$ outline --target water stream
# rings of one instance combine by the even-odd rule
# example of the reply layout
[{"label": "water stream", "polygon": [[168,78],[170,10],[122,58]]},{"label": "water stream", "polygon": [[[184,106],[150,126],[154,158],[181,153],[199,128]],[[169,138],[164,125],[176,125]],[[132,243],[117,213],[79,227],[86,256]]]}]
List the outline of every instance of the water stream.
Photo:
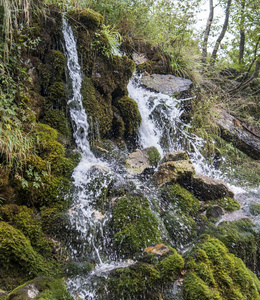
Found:
[{"label": "water stream", "polygon": [[[76,42],[71,27],[68,23],[64,15],[62,29],[65,43],[64,47],[67,60],[67,66],[72,87],[72,98],[68,100],[68,103],[77,150],[81,153],[82,158],[73,173],[73,183],[74,187],[73,200],[73,205],[67,214],[69,214],[71,230],[74,234],[72,240],[68,246],[72,260],[76,262],[90,261],[96,266],[90,273],[69,278],[67,282],[69,290],[76,300],[79,296],[84,299],[97,299],[96,288],[99,283],[97,278],[106,278],[112,269],[127,267],[135,262],[129,260],[121,261],[110,251],[112,243],[106,224],[111,220],[111,212],[99,209],[96,202],[103,192],[115,179],[119,181],[129,180],[126,172],[118,172],[117,167],[111,163],[97,158],[92,152],[89,144],[88,135],[89,127],[86,113],[83,107],[81,91],[82,75],[78,59]],[[133,78],[128,85],[129,96],[137,102],[142,118],[142,122],[139,133],[140,148],[151,146],[156,146],[162,156],[166,153],[184,149],[188,152],[197,172],[216,178],[223,179],[223,175],[205,160],[200,151],[204,141],[200,138],[186,130],[188,125],[182,122],[181,115],[180,101],[169,96],[147,90],[139,85],[138,78]],[[140,182],[135,178],[136,185],[141,186]]]}]

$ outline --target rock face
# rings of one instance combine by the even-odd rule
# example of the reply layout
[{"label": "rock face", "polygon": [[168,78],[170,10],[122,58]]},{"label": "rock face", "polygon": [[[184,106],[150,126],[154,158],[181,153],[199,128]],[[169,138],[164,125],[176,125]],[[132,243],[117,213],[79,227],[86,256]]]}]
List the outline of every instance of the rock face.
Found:
[{"label": "rock face", "polygon": [[129,158],[126,160],[126,164],[128,169],[129,174],[140,174],[146,169],[152,166],[156,166],[158,162],[160,159],[160,155],[156,147],[151,146],[153,147],[149,147],[142,150],[138,149],[133,152],[129,154]]},{"label": "rock face", "polygon": [[191,189],[194,194],[198,199],[203,201],[220,199],[224,197],[234,197],[234,195],[222,181],[211,178],[207,176],[201,175],[196,175],[192,178],[189,189]]},{"label": "rock face", "polygon": [[260,159],[260,134],[257,130],[252,128],[246,123],[240,120],[223,110],[217,109],[217,115],[216,122],[221,130],[221,137],[229,142],[232,142],[237,148],[245,153],[254,159]]},{"label": "rock face", "polygon": [[184,151],[178,151],[174,152],[168,153],[163,157],[162,162],[163,163],[171,161],[188,160],[189,158],[188,154]]},{"label": "rock face", "polygon": [[148,60],[148,58],[147,58],[145,53],[133,53],[132,56],[133,59],[137,66],[138,65],[143,64],[147,62]]},{"label": "rock face", "polygon": [[160,165],[158,170],[153,176],[153,178],[157,185],[160,185],[171,182],[175,182],[178,180],[187,180],[191,179],[191,178],[194,173],[194,167],[190,161],[188,160],[181,160],[179,161],[171,161],[163,163]]},{"label": "rock face", "polygon": [[169,95],[174,95],[172,94],[183,92],[188,90],[192,84],[191,80],[179,77],[176,77],[172,75],[151,74],[153,75],[146,75],[142,77],[141,82],[143,85],[149,89]]}]

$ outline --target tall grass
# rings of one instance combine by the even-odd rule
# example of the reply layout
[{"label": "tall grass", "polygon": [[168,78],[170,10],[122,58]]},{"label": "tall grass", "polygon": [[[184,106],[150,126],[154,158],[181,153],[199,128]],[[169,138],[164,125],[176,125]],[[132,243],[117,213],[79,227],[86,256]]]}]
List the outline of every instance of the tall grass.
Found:
[{"label": "tall grass", "polygon": [[34,142],[33,137],[28,134],[26,134],[18,128],[10,128],[12,127],[7,125],[3,126],[1,124],[0,129],[0,155],[2,163],[6,166],[13,169],[18,170],[22,170],[28,160],[29,157],[32,153]]}]

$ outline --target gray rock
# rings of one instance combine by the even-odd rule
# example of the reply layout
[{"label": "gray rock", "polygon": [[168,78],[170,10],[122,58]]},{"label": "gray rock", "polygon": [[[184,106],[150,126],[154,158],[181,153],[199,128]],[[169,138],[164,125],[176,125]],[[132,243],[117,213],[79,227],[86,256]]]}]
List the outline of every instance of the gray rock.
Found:
[{"label": "gray rock", "polygon": [[157,153],[159,154],[158,149],[157,151],[156,147],[151,146],[146,148],[142,150],[138,149],[133,152],[129,154],[129,158],[126,160],[126,164],[128,171],[128,173],[133,174],[140,174],[146,169],[154,165],[153,159],[154,157],[155,156],[151,154]]},{"label": "gray rock", "polygon": [[133,59],[137,66],[138,65],[143,64],[148,61],[148,58],[147,58],[145,53],[138,53],[134,52],[132,56]]},{"label": "gray rock", "polygon": [[171,75],[151,74],[153,75],[146,74],[141,78],[141,82],[143,85],[149,89],[169,95],[173,95],[177,93],[183,92],[188,90],[192,84],[191,80]]},{"label": "gray rock", "polygon": [[216,200],[220,199],[224,197],[234,197],[234,196],[233,192],[229,190],[227,186],[220,180],[214,179],[207,176],[201,175],[195,175],[191,180],[189,189],[191,189],[194,194],[199,200],[204,201],[212,200]]},{"label": "gray rock", "polygon": [[243,152],[254,159],[260,160],[260,133],[255,129],[245,122],[231,115],[221,108],[216,111],[216,124],[220,127],[221,131],[221,137],[227,141],[233,143],[235,147],[236,147]]},{"label": "gray rock", "polygon": [[163,163],[159,166],[158,171],[153,175],[153,179],[157,185],[162,185],[166,183],[172,182],[176,182],[178,180],[190,180],[194,173],[194,167],[192,163],[188,160],[182,160],[178,161],[171,161]]},{"label": "gray rock", "polygon": [[170,161],[171,161],[188,160],[189,158],[188,154],[184,151],[178,151],[174,152],[168,153],[163,157],[162,162],[162,163]]}]

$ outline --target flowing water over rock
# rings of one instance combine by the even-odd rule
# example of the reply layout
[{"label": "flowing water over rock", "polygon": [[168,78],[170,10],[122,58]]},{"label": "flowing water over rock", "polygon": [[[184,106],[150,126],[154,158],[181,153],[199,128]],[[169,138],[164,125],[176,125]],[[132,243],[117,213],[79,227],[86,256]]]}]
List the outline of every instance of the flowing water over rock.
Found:
[{"label": "flowing water over rock", "polygon": [[[73,276],[67,280],[68,287],[71,293],[77,300],[79,296],[84,299],[100,299],[99,288],[106,290],[106,280],[113,269],[124,268],[134,264],[134,260],[118,260],[112,249],[113,243],[109,226],[112,215],[111,209],[103,209],[99,201],[107,191],[109,186],[118,183],[133,183],[148,197],[150,205],[153,209],[153,196],[157,190],[143,186],[142,182],[136,177],[129,176],[125,170],[118,171],[118,166],[95,157],[91,150],[88,139],[88,133],[89,127],[86,113],[82,104],[81,86],[82,80],[81,69],[78,60],[76,43],[72,29],[64,16],[63,19],[63,32],[65,44],[64,48],[67,58],[67,65],[72,86],[72,97],[68,102],[77,150],[81,153],[82,157],[73,174],[74,183],[73,204],[69,211],[70,229],[73,233],[68,246],[73,263],[80,265],[86,263],[96,267],[90,272],[89,270],[80,275]],[[139,142],[141,148],[155,146],[161,155],[180,150],[186,150],[195,167],[197,173],[205,174],[215,178],[223,178],[222,174],[207,162],[200,151],[205,141],[193,134],[188,133],[187,126],[181,119],[181,101],[163,94],[149,91],[141,87],[136,77],[128,84],[129,96],[137,102],[142,118],[142,122],[139,132]],[[165,231],[156,213],[160,230]],[[175,295],[175,289],[171,292]]]},{"label": "flowing water over rock", "polygon": [[68,102],[77,150],[81,153],[82,157],[80,162],[73,172],[74,187],[73,202],[73,207],[69,210],[69,214],[71,226],[70,230],[72,230],[75,234],[69,246],[73,260],[80,262],[92,258],[98,266],[87,276],[78,276],[67,281],[70,292],[75,296],[74,291],[77,291],[77,295],[86,299],[96,299],[95,290],[92,285],[91,280],[96,277],[104,275],[112,269],[126,267],[134,262],[130,261],[105,263],[101,260],[105,254],[105,248],[110,248],[106,245],[107,241],[107,235],[104,231],[105,225],[110,216],[103,213],[95,208],[95,202],[101,195],[104,189],[106,189],[112,179],[108,164],[96,158],[90,148],[88,137],[88,126],[87,116],[82,104],[81,86],[82,76],[77,53],[76,43],[72,29],[64,16],[63,19],[63,32],[65,44],[65,51],[67,58],[67,65],[72,85],[73,96]]}]

